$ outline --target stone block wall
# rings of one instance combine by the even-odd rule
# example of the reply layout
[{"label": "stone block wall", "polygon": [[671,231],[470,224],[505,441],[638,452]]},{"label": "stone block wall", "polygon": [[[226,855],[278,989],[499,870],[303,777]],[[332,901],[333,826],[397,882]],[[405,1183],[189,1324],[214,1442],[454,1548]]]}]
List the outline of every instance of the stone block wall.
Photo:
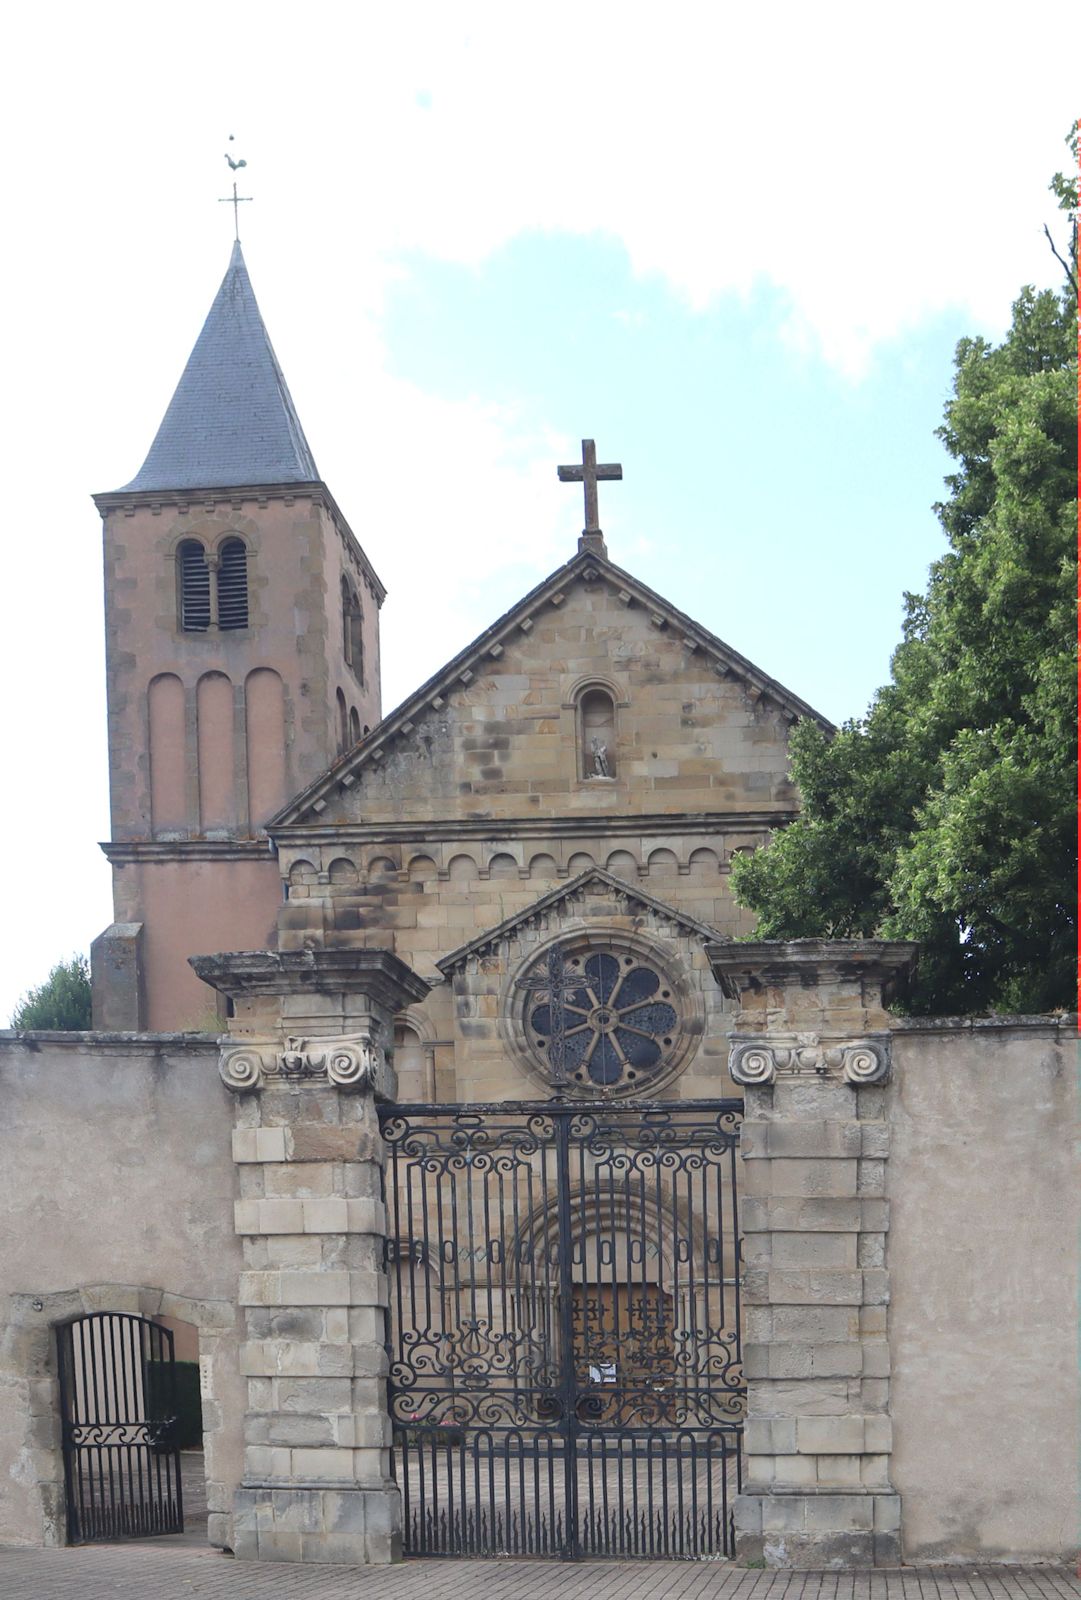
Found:
[{"label": "stone block wall", "polygon": [[890,1478],[889,1353],[886,1324],[888,1292],[885,1247],[889,1205],[884,1196],[889,1127],[883,1116],[884,1089],[817,1080],[779,1075],[770,1088],[747,1086],[743,1143],[744,1360],[748,1391],[746,1494],[736,1509],[744,1554],[760,1554],[773,1564],[891,1564],[900,1558],[900,1506]]},{"label": "stone block wall", "polygon": [[[499,621],[437,689],[429,683],[397,735],[350,777],[349,791],[306,820],[323,823],[467,819],[550,817],[588,819],[639,813],[698,815],[768,809],[788,814],[798,802],[787,764],[787,734],[794,720],[810,711],[775,684],[727,651],[719,659],[703,629],[651,599],[606,562],[576,562],[564,581],[548,583]],[[583,776],[579,754],[578,696],[594,684],[611,695],[616,719],[608,740],[612,776],[599,781]]]},{"label": "stone block wall", "polygon": [[244,1426],[244,1478],[234,1498],[234,1553],[242,1559],[385,1564],[401,1556],[400,1497],[392,1476],[387,1391],[385,1238],[383,1148],[374,1097],[394,1098],[393,1016],[427,992],[424,983],[388,951],[298,953],[240,953],[196,960],[197,973],[233,1002],[232,1034],[221,1041],[220,1076],[236,1099],[232,1150],[239,1180],[233,1220],[245,1256],[237,1293],[246,1332],[239,1357],[249,1399]]},{"label": "stone block wall", "polygon": [[280,1082],[238,1098],[232,1146],[241,1184],[234,1220],[245,1254],[237,1298],[246,1328],[239,1361],[248,1389],[244,1455],[245,1479],[235,1503],[234,1550],[239,1558],[387,1562],[401,1555],[398,1497],[391,1481],[386,1393],[384,1241],[386,1226],[381,1190],[382,1142],[373,1098],[307,1084],[302,1089]]},{"label": "stone block wall", "polygon": [[891,1050],[883,991],[913,960],[911,946],[809,941],[710,948],[722,987],[741,1003],[731,1044],[730,1071],[745,1090],[741,1226],[743,1235],[744,1367],[748,1390],[745,1486],[735,1506],[739,1556],[783,1567],[891,1565],[900,1560],[901,1505],[891,1478],[891,1451],[887,1168],[890,1145],[887,1091]]},{"label": "stone block wall", "polygon": [[[694,833],[568,841],[543,838],[427,841],[410,846],[353,842],[344,831],[333,844],[282,849],[280,864],[287,881],[288,898],[279,914],[281,949],[298,951],[313,946],[343,950],[387,943],[432,986],[415,1013],[431,1046],[436,1097],[447,1101],[528,1096],[536,1091],[527,1063],[501,1035],[496,1007],[511,975],[502,955],[483,972],[475,961],[468,985],[446,975],[437,963],[509,919],[529,916],[536,903],[594,867],[725,936],[749,931],[750,921],[735,908],[727,883],[731,854],[749,842],[745,831],[706,836]],[[691,984],[706,991],[710,1022],[681,1091],[685,1095],[731,1093],[731,1084],[716,1085],[725,1072],[727,1022],[717,1022],[724,1004],[705,960],[667,927],[660,935]],[[642,912],[594,894],[590,905],[576,904],[544,916],[543,928],[555,932],[563,919],[571,932],[591,918],[632,925]],[[526,929],[526,944],[536,936],[537,921]]]}]

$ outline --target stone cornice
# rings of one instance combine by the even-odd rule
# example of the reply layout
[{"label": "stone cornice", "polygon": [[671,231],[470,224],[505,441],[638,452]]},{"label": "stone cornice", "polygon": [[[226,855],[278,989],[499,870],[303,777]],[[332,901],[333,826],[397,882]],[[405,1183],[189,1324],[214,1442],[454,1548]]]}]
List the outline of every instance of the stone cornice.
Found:
[{"label": "stone cornice", "polygon": [[228,996],[354,993],[366,995],[395,1012],[426,997],[431,986],[389,950],[380,949],[332,949],[283,952],[253,951],[189,957],[189,963],[200,979]]},{"label": "stone cornice", "polygon": [[267,839],[225,840],[196,839],[133,841],[104,841],[99,845],[111,865],[176,861],[272,860],[275,852],[271,841]]},{"label": "stone cornice", "polygon": [[119,510],[132,515],[137,508],[146,507],[155,512],[167,506],[179,512],[221,507],[238,508],[243,502],[310,500],[328,510],[344,541],[370,584],[378,605],[382,605],[387,592],[329,489],[322,481],[220,487],[208,486],[200,489],[124,490],[100,492],[91,496],[103,519],[109,512]]},{"label": "stone cornice", "polygon": [[407,842],[422,844],[428,841],[480,839],[497,843],[513,839],[584,838],[686,834],[705,836],[741,832],[767,831],[791,824],[799,814],[796,810],[795,809],[696,814],[636,814],[501,818],[485,817],[445,818],[411,821],[354,822],[322,825],[312,821],[274,828],[274,843],[280,848],[312,844]]},{"label": "stone cornice", "polygon": [[807,717],[832,732],[833,726],[809,705],[651,589],[595,551],[584,550],[554,572],[460,652],[362,740],[272,819],[268,830],[276,835],[281,827],[294,825],[322,811],[330,798],[351,788],[368,763],[382,760],[392,742],[411,733],[417,719],[443,707],[447,698],[472,682],[478,668],[499,657],[533,626],[534,615],[564,602],[568,586],[579,581],[604,581],[625,605],[639,607],[655,627],[681,639],[688,652],[701,651],[719,677],[740,680],[756,700],[771,703],[789,723]]},{"label": "stone cornice", "polygon": [[706,951],[723,992],[731,999],[740,999],[745,993],[794,985],[806,988],[857,980],[864,984],[880,984],[885,999],[914,971],[919,946],[906,941],[801,939],[786,941],[763,941],[727,943],[708,947]]}]

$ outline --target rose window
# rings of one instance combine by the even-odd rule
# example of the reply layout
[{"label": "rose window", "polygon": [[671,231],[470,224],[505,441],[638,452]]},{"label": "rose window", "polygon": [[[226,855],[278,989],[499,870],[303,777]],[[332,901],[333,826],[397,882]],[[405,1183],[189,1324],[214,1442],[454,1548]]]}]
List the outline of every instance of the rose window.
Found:
[{"label": "rose window", "polygon": [[[679,1024],[670,981],[638,955],[597,952],[586,955],[570,954],[565,958],[556,996],[550,992],[551,974],[546,978],[544,969],[535,969],[530,987],[539,999],[526,1010],[530,1038],[546,1062],[551,1078],[588,1089],[631,1089],[639,1082],[653,1077],[671,1055]],[[562,1001],[562,1071],[558,1060],[560,996]]]}]

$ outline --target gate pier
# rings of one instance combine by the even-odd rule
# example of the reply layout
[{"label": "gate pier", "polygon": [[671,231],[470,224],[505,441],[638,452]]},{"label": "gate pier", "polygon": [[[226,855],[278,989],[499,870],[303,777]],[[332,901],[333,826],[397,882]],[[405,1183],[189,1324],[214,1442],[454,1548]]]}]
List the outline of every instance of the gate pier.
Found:
[{"label": "gate pier", "polygon": [[916,947],[901,943],[805,941],[710,946],[709,956],[725,992],[742,1005],[729,1053],[732,1077],[745,1088],[743,1229],[747,1475],[736,1506],[737,1556],[781,1567],[894,1565],[901,1561],[900,1500],[891,1487],[887,1239],[888,1085],[891,1049],[884,995],[912,964]]},{"label": "gate pier", "polygon": [[236,1097],[233,1153],[239,1174],[235,1221],[246,1259],[238,1294],[247,1336],[239,1357],[249,1391],[245,1428],[245,1475],[234,1502],[234,1553],[242,1559],[385,1564],[401,1554],[400,1497],[391,1472],[386,1394],[383,1149],[374,1101],[395,1095],[390,1053],[393,1015],[424,996],[428,986],[390,952],[376,950],[230,954],[194,960],[198,975],[234,1001],[230,1036],[222,1040],[219,1075]]}]

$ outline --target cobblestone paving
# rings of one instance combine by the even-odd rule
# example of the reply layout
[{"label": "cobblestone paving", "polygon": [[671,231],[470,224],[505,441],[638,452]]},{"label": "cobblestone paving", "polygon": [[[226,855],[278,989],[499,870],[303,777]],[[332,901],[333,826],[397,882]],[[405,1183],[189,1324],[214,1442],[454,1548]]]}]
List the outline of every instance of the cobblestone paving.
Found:
[{"label": "cobblestone paving", "polygon": [[582,1563],[499,1561],[414,1561],[390,1568],[326,1567],[239,1562],[184,1540],[43,1551],[0,1549],[0,1595],[3,1600],[234,1600],[522,1600],[707,1600],[1081,1600],[1081,1580],[1063,1567],[1001,1567],[915,1568],[837,1573],[769,1573],[725,1563]]}]

